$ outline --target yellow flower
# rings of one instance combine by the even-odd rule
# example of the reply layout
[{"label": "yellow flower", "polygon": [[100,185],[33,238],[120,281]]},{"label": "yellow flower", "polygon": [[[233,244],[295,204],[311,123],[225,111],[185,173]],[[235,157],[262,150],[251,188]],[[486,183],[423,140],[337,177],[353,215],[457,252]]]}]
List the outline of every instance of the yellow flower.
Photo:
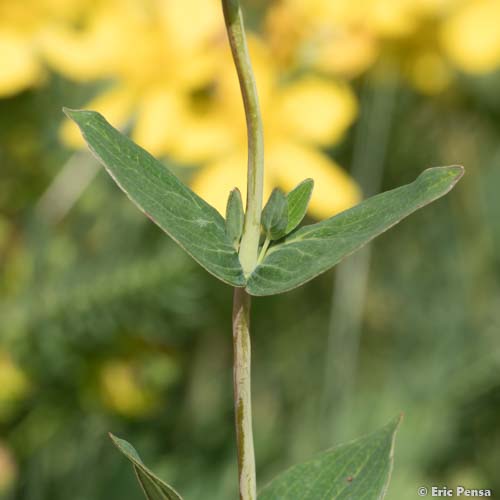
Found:
[{"label": "yellow flower", "polygon": [[[90,81],[97,79],[113,81],[106,90],[84,106],[102,112],[116,127],[123,128],[134,116],[133,139],[155,155],[168,155],[178,135],[183,133],[179,123],[185,110],[190,104],[192,94],[209,83],[214,73],[216,64],[216,52],[210,48],[224,28],[217,0],[188,0],[181,2],[174,0],[150,0],[145,2],[108,0],[91,11],[84,29],[76,29],[66,26],[57,31],[53,29],[45,34],[42,45],[46,57],[52,67],[75,80]],[[73,124],[66,122],[61,133],[66,142],[76,146],[82,145],[79,133]],[[165,127],[155,127],[160,120]]]},{"label": "yellow flower", "polygon": [[452,73],[444,57],[436,51],[427,50],[415,55],[412,60],[409,69],[409,75],[410,80],[417,89],[424,94],[432,95],[440,93],[448,87],[452,79]]},{"label": "yellow flower", "polygon": [[40,82],[43,77],[43,69],[39,62],[34,44],[34,40],[39,24],[37,17],[39,10],[36,2],[30,1],[20,2],[4,0],[0,0],[0,97],[7,97],[32,86]]},{"label": "yellow flower", "polygon": [[[347,85],[311,75],[307,75],[288,81],[281,81],[282,76],[273,65],[272,54],[255,38],[251,38],[251,49],[262,108],[265,136],[265,167],[264,196],[268,196],[274,186],[288,191],[305,178],[310,176],[317,181],[310,206],[310,214],[318,218],[328,217],[358,202],[360,198],[360,192],[356,184],[341,168],[318,148],[338,142],[356,117],[357,105],[355,97]],[[221,135],[224,139],[223,143],[211,144],[203,153],[214,158],[193,177],[192,188],[223,213],[229,190],[236,186],[244,193],[246,181],[246,138],[244,117],[239,88],[231,61],[227,58],[219,73],[217,98],[213,98],[212,107],[209,111],[225,130]]]},{"label": "yellow flower", "polygon": [[30,43],[24,36],[16,33],[10,33],[5,30],[0,30],[0,64],[2,68],[0,72],[0,97],[7,97],[38,83],[42,80],[43,72]]},{"label": "yellow flower", "polygon": [[357,76],[372,67],[379,57],[384,45],[398,43],[420,35],[419,29],[422,23],[442,14],[450,0],[283,0],[272,7],[268,13],[266,23],[268,39],[284,66],[312,67],[325,72],[350,78]]},{"label": "yellow flower", "polygon": [[38,85],[44,81],[45,69],[40,53],[40,37],[42,32],[50,32],[51,27],[55,26],[60,22],[70,22],[83,3],[87,3],[93,0],[0,0],[0,97],[8,97],[31,87]]},{"label": "yellow flower", "polygon": [[[268,39],[283,67],[313,68],[325,73],[348,78],[355,77],[375,67],[396,69],[418,90],[426,94],[436,94],[448,88],[453,76],[450,65],[442,52],[439,34],[442,24],[463,2],[459,0],[335,0],[282,0],[269,10],[266,23]],[[495,42],[492,39],[486,54],[496,53]],[[480,40],[481,36],[475,37],[471,31],[470,42],[461,40],[462,44]],[[461,36],[459,28],[454,35],[458,40]],[[464,55],[461,51],[461,45],[457,44],[457,53]],[[490,12],[490,19],[496,19],[494,14]],[[493,29],[486,28],[491,33],[490,40],[493,35]],[[483,53],[483,58],[490,57]]]},{"label": "yellow flower", "polygon": [[460,68],[467,72],[474,73],[486,73],[496,70],[500,65],[500,31],[499,27],[500,11],[500,0],[478,0],[465,3],[463,7],[454,12],[445,23],[442,29],[442,41],[444,49],[452,61]]},{"label": "yellow flower", "polygon": [[416,15],[415,8],[416,0],[371,0],[367,10],[364,15],[375,32],[381,37],[392,38],[406,37],[414,33],[418,25],[418,19]]},{"label": "yellow flower", "polygon": [[140,417],[149,415],[157,410],[164,399],[164,392],[177,378],[179,371],[174,359],[159,353],[146,353],[135,359],[125,358],[116,358],[105,361],[99,369],[99,389],[101,400],[112,411],[128,417]]},{"label": "yellow flower", "polygon": [[79,81],[91,81],[97,79],[110,77],[114,75],[123,56],[122,51],[127,48],[128,35],[126,31],[137,29],[131,21],[134,19],[125,1],[121,13],[110,0],[99,5],[89,6],[91,10],[82,12],[76,23],[76,27],[69,23],[56,23],[44,27],[40,35],[40,46],[45,59],[52,68],[70,78]]},{"label": "yellow flower", "polygon": [[373,64],[378,54],[378,43],[372,32],[368,29],[363,17],[359,16],[360,11],[364,17],[366,13],[358,8],[355,1],[340,1],[332,2],[328,0],[285,0],[272,5],[266,17],[266,38],[282,67],[289,69],[294,66],[315,68],[321,71],[350,78],[359,75]]}]

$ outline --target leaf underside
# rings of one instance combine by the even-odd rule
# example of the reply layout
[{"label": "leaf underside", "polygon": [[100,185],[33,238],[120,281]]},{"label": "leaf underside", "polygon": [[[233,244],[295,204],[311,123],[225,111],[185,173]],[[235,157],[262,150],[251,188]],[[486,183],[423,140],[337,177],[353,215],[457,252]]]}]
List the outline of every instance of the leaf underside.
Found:
[{"label": "leaf underside", "polygon": [[147,500],[182,500],[182,498],[175,490],[160,479],[145,466],[134,447],[128,442],[110,434],[111,439],[120,452],[123,453],[132,464],[137,478]]},{"label": "leaf underside", "polygon": [[377,432],[324,452],[311,460],[292,467],[280,475],[263,488],[258,496],[258,500],[316,500],[320,499],[329,500],[381,500],[385,497],[393,466],[393,454],[395,435],[402,417],[398,417]]},{"label": "leaf underside", "polygon": [[334,266],[340,261],[412,213],[449,192],[462,176],[464,171],[462,166],[428,168],[412,183],[375,196],[364,201],[358,205],[335,216],[318,223],[300,228],[269,249],[265,257],[249,277],[246,288],[251,295],[262,296],[286,292],[301,285]]},{"label": "leaf underside", "polygon": [[227,237],[224,218],[214,208],[197,195],[184,184],[160,162],[113,127],[98,112],[65,109],[65,113],[78,125],[91,151],[104,166],[113,179],[142,212],[159,226],[204,268],[221,280],[233,286],[245,286],[245,279],[236,251]]}]

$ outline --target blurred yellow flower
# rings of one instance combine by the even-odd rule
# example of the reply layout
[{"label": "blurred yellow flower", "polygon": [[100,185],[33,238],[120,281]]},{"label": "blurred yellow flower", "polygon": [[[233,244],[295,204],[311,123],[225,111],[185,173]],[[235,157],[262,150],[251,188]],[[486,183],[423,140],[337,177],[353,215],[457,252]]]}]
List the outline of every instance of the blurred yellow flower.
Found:
[{"label": "blurred yellow flower", "polygon": [[266,19],[266,39],[281,65],[287,69],[291,67],[304,68],[315,68],[321,71],[350,78],[359,75],[373,64],[378,54],[378,42],[364,22],[359,19],[356,2],[317,0],[312,1],[300,0],[285,0],[276,3],[269,9]]},{"label": "blurred yellow flower", "polygon": [[33,85],[41,81],[43,73],[40,65],[32,49],[31,43],[26,38],[19,34],[1,30],[0,33],[0,63],[2,70],[0,73],[0,96],[4,97],[12,95]]},{"label": "blurred yellow flower", "polygon": [[112,411],[127,417],[140,417],[149,415],[158,409],[159,405],[164,401],[164,393],[176,380],[179,374],[178,366],[174,358],[159,352],[151,352],[135,358],[126,357],[109,359],[102,364],[98,372],[98,387],[101,400],[107,408]]},{"label": "blurred yellow flower", "polygon": [[[82,81],[89,81],[98,79],[111,81],[109,88],[84,106],[102,112],[116,127],[123,128],[134,116],[133,139],[155,155],[167,155],[181,132],[178,123],[193,94],[201,87],[207,85],[214,73],[216,53],[209,46],[217,41],[223,27],[217,0],[188,0],[181,2],[173,0],[150,0],[146,2],[107,0],[98,8],[92,9],[84,29],[75,29],[69,26],[47,32],[43,38],[43,51],[51,66],[71,78]],[[82,145],[80,135],[73,124],[68,121],[64,125],[62,133],[66,142],[76,146]],[[155,127],[160,118],[160,114],[165,128]]]},{"label": "blurred yellow flower", "polygon": [[364,10],[364,15],[366,20],[377,35],[387,38],[392,38],[407,37],[414,33],[417,28],[419,19],[417,15],[416,6],[419,0],[371,0],[365,10],[362,5],[360,11]]},{"label": "blurred yellow flower", "polygon": [[398,43],[420,35],[419,29],[422,23],[442,14],[450,0],[284,0],[273,5],[268,13],[266,23],[268,40],[285,65],[295,65],[299,67],[310,67],[336,75],[341,75],[349,78],[357,76],[370,68],[378,59],[385,43]]},{"label": "blurred yellow flower", "polygon": [[452,72],[444,57],[436,51],[426,50],[416,54],[413,58],[409,67],[408,75],[410,80],[419,91],[425,94],[431,95],[440,93],[448,87],[452,79]]},{"label": "blurred yellow flower", "polygon": [[101,396],[104,403],[108,408],[117,413],[129,417],[136,417],[150,414],[155,407],[157,402],[157,398],[145,385],[141,383],[131,362],[117,359],[108,361],[101,367],[99,380]]},{"label": "blurred yellow flower", "polygon": [[500,0],[477,0],[464,3],[462,7],[454,11],[444,24],[442,30],[442,43],[447,54],[457,66],[467,72],[474,73],[486,73],[496,70],[500,65]]},{"label": "blurred yellow flower", "polygon": [[[282,0],[272,6],[267,15],[267,36],[282,65],[312,68],[329,74],[351,78],[359,75],[375,66],[400,68],[402,75],[418,90],[426,94],[436,94],[446,89],[452,80],[453,74],[446,56],[442,51],[439,35],[441,28],[462,4],[475,9],[478,2],[455,0],[335,0]],[[448,35],[449,54],[454,51],[466,58],[468,51],[462,52],[462,46],[490,36],[490,48],[482,56],[483,60],[496,51],[491,45],[496,46],[492,39],[494,30],[487,28],[488,35],[472,35],[481,28],[477,21],[475,26],[471,28],[470,42],[460,39],[462,26],[455,29],[453,36]],[[497,19],[491,12],[490,19]]]},{"label": "blurred yellow flower", "polygon": [[10,96],[40,82],[43,77],[43,69],[37,56],[34,40],[39,26],[39,21],[37,17],[40,13],[36,2],[28,0],[23,2],[4,0],[0,0],[0,97]]},{"label": "blurred yellow flower", "polygon": [[55,28],[58,24],[72,22],[76,13],[80,12],[85,6],[94,0],[0,0],[0,97],[8,97],[43,82],[45,75],[45,70],[40,48],[40,40],[43,33]]}]

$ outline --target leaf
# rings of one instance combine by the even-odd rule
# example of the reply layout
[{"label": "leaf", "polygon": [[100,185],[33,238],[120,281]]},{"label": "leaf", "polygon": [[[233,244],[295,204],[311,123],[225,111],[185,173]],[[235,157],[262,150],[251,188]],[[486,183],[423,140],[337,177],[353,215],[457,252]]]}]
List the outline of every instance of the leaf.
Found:
[{"label": "leaf", "polygon": [[319,499],[338,500],[381,500],[385,497],[393,466],[393,455],[395,435],[402,417],[398,417],[378,431],[349,443],[338,446],[320,454],[316,458],[292,467],[280,475],[264,488],[258,496],[258,500],[315,500]]},{"label": "leaf", "polygon": [[314,185],[313,179],[305,179],[292,190],[287,194],[288,208],[288,221],[286,229],[286,234],[288,234],[298,226],[306,214]]},{"label": "leaf", "polygon": [[229,240],[235,249],[237,249],[243,232],[244,216],[243,206],[241,194],[238,188],[234,188],[230,193],[227,204],[226,213],[226,234]]},{"label": "leaf", "polygon": [[412,183],[375,196],[338,215],[313,225],[302,227],[269,249],[265,257],[249,277],[246,289],[252,295],[261,296],[282,293],[299,286],[332,267],[345,257],[352,253],[412,213],[449,192],[463,175],[463,167],[459,166],[428,168]]},{"label": "leaf", "polygon": [[145,466],[134,447],[128,442],[110,434],[111,439],[120,452],[121,452],[129,459],[132,464],[138,480],[145,495],[148,500],[182,500],[182,498],[175,490],[160,479]]},{"label": "leaf", "polygon": [[114,128],[98,112],[64,109],[65,114],[78,125],[91,151],[102,164],[118,185],[136,205],[142,211],[173,239],[204,268],[222,281],[234,286],[243,286],[246,281],[236,252],[226,237],[224,219],[215,209],[186,186],[161,163]]},{"label": "leaf", "polygon": [[288,206],[287,197],[278,189],[274,189],[262,212],[261,224],[266,234],[270,240],[274,240],[279,239],[286,235],[286,231],[288,219]]}]

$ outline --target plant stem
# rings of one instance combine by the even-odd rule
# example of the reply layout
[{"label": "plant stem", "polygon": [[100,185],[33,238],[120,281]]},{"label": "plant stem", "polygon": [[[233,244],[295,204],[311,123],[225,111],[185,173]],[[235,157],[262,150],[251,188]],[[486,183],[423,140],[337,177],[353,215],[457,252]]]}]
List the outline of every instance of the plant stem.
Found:
[{"label": "plant stem", "polygon": [[251,394],[251,355],[250,334],[249,330],[251,298],[243,288],[235,288],[233,304],[233,340],[234,358],[233,373],[235,417],[238,458],[239,480],[239,490],[240,500],[256,500],[256,477],[252,425]]},{"label": "plant stem", "polygon": [[[222,0],[225,22],[232,54],[239,80],[245,111],[248,142],[248,162],[246,207],[243,231],[239,249],[239,257],[245,276],[249,276],[257,265],[263,195],[264,154],[263,135],[263,128],[256,85],[247,46],[241,9],[238,0]],[[235,288],[233,306],[233,335],[234,357],[233,371],[235,418],[238,458],[240,500],[256,500],[256,479],[252,424],[251,397],[251,352],[249,327],[251,298],[243,288]]]},{"label": "plant stem", "polygon": [[247,128],[248,146],[248,163],[246,208],[243,233],[240,246],[239,257],[245,276],[250,275],[257,263],[263,195],[263,172],[264,168],[263,159],[264,155],[263,134],[263,128],[256,85],[247,46],[241,9],[238,0],[222,0],[226,27],[233,57],[238,76],[244,104]]}]

